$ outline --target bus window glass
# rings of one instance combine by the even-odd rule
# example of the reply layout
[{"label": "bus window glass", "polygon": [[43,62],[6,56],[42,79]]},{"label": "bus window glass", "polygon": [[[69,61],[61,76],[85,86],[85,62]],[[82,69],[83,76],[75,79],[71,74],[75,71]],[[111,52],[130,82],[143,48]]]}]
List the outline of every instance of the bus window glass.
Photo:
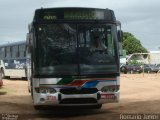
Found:
[{"label": "bus window glass", "polygon": [[[97,72],[104,73],[108,70],[112,72],[113,69],[113,71],[117,69],[114,55],[115,55],[114,39],[111,31],[114,26],[103,24],[79,24],[75,25],[71,24],[43,24],[38,26],[37,31],[38,29],[38,41],[39,47],[38,51],[39,55],[39,59],[37,56],[37,63],[38,72],[41,74],[59,74],[63,75],[68,74],[74,75],[86,73],[89,74],[96,74],[94,73],[100,74]],[[112,68],[112,70],[109,69]]]},{"label": "bus window glass", "polygon": [[5,56],[5,48],[3,47],[1,48],[0,49],[0,59],[3,59]]},{"label": "bus window glass", "polygon": [[94,26],[91,24],[80,24],[78,28],[79,39],[77,40],[81,41],[79,43],[79,53],[78,51],[79,58],[80,70],[81,74],[94,74],[103,73],[109,70],[109,65],[114,64],[113,69],[116,70],[114,52],[115,52],[114,45],[114,39],[113,39],[111,30],[113,26],[102,24],[94,24]]},{"label": "bus window glass", "polygon": [[12,46],[10,46],[10,56],[12,59]]},{"label": "bus window glass", "polygon": [[[66,74],[76,74],[76,71],[77,73],[75,62],[76,64],[76,53],[75,55],[76,47],[76,43],[77,45],[76,39],[76,35],[75,25],[61,24],[53,24],[51,25],[41,25],[38,27],[38,31],[39,37],[38,35],[39,43],[39,48],[40,46],[39,53],[39,58],[40,56],[38,67],[39,65],[40,71],[40,73],[45,74],[45,72],[50,71],[51,73]],[[49,69],[51,70],[48,70]]]},{"label": "bus window glass", "polygon": [[10,46],[9,46],[7,47],[6,48],[6,56],[4,57],[8,58],[11,57]]},{"label": "bus window glass", "polygon": [[26,53],[25,55],[26,45],[19,45],[19,56],[21,57],[25,57]]},{"label": "bus window glass", "polygon": [[13,58],[17,58],[18,56],[18,46],[13,46],[12,49],[12,56]]}]

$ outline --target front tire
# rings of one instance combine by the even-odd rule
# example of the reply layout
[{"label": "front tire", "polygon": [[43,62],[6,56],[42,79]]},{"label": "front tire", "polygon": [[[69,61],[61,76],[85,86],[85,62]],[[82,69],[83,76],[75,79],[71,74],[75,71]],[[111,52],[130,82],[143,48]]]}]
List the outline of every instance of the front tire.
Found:
[{"label": "front tire", "polygon": [[125,71],[124,74],[127,74],[127,71]]},{"label": "front tire", "polygon": [[101,109],[102,108],[102,104],[98,104],[98,105],[93,106],[93,109]]},{"label": "front tire", "polygon": [[4,71],[2,67],[0,70],[0,75],[1,79],[4,79],[5,77]]},{"label": "front tire", "polygon": [[34,109],[37,110],[42,110],[44,108],[42,106],[38,105],[34,105]]}]

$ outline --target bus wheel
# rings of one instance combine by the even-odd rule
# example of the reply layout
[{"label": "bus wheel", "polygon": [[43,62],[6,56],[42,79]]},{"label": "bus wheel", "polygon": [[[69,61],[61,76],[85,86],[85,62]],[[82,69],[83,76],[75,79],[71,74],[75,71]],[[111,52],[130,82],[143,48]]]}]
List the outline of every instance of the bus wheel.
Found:
[{"label": "bus wheel", "polygon": [[28,92],[31,93],[31,91],[28,85]]},{"label": "bus wheel", "polygon": [[101,109],[102,105],[103,104],[100,104],[93,106],[93,109]]},{"label": "bus wheel", "polygon": [[127,71],[124,71],[124,74],[127,74]]},{"label": "bus wheel", "polygon": [[30,91],[32,99],[33,99],[33,89],[32,86]]},{"label": "bus wheel", "polygon": [[5,77],[4,71],[3,68],[1,68],[0,73],[1,80],[2,79],[6,78]]},{"label": "bus wheel", "polygon": [[42,106],[38,105],[34,105],[34,109],[37,110],[42,110],[44,108]]}]

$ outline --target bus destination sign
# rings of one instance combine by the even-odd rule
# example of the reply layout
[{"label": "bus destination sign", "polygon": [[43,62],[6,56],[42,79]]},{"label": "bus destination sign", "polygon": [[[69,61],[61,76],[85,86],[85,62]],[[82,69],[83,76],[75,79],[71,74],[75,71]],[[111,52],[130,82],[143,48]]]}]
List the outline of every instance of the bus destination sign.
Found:
[{"label": "bus destination sign", "polygon": [[82,11],[78,10],[80,11],[64,11],[63,14],[61,12],[57,13],[59,12],[55,13],[57,12],[43,12],[43,16],[42,14],[41,19],[47,21],[60,19],[69,20],[92,20],[90,19],[97,20],[103,20],[105,15],[104,16],[104,12],[103,10],[85,11],[84,10]]}]

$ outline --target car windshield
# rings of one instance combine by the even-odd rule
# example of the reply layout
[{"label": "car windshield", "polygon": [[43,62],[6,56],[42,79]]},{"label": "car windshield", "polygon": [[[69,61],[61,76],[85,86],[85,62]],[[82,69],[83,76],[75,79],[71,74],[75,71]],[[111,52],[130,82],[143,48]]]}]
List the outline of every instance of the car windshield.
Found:
[{"label": "car windshield", "polygon": [[69,24],[42,24],[37,27],[38,40],[37,41],[38,50],[38,54],[36,66],[38,68],[37,70],[40,75],[68,75],[91,74],[101,74],[113,72],[116,72],[117,68],[115,57],[115,50],[116,46],[115,41],[115,33],[116,29],[115,26],[111,25],[101,24]]}]

